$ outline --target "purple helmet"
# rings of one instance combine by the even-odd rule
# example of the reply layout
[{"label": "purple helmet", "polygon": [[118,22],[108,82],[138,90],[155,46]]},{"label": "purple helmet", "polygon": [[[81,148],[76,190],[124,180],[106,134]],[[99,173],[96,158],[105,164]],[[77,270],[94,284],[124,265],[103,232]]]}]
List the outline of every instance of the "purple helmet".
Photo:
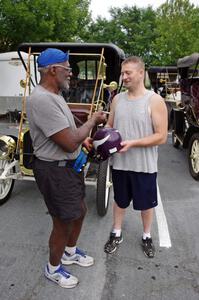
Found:
[{"label": "purple helmet", "polygon": [[113,154],[120,150],[122,147],[120,144],[122,140],[121,136],[118,130],[117,130],[113,128],[104,128],[97,130],[93,137],[93,145],[97,153],[97,157],[101,159],[101,160],[105,160]]}]

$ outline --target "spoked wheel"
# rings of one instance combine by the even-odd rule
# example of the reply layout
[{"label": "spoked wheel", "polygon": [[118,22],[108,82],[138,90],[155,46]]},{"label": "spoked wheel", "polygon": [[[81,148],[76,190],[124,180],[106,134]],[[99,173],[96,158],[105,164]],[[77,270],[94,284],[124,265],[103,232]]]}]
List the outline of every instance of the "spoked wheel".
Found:
[{"label": "spoked wheel", "polygon": [[[9,198],[12,192],[14,185],[14,179],[7,178],[9,179],[0,179],[0,205],[4,204]],[[4,171],[9,165],[11,163],[7,160],[0,160],[0,176]],[[10,170],[9,169],[8,175],[14,172],[14,168]]]},{"label": "spoked wheel", "polygon": [[189,168],[191,176],[196,180],[199,180],[199,133],[195,133],[191,138],[189,142],[188,152],[188,156]]},{"label": "spoked wheel", "polygon": [[97,189],[96,200],[97,212],[99,216],[104,216],[107,212],[109,203],[110,189],[112,185],[111,178],[111,170],[107,159],[106,161],[104,161],[100,162],[97,175]]},{"label": "spoked wheel", "polygon": [[172,133],[172,143],[173,147],[178,148],[180,146],[180,142],[177,138],[173,130]]}]

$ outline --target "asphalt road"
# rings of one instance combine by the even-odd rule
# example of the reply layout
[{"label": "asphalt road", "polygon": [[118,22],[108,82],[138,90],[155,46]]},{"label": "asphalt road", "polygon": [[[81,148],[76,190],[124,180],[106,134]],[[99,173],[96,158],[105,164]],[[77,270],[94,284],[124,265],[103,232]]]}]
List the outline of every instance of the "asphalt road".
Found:
[{"label": "asphalt road", "polygon": [[[102,218],[97,215],[95,203],[95,187],[87,187],[87,195],[86,200],[88,207],[88,212],[79,241],[79,246],[84,249],[95,258],[95,266],[84,268],[77,266],[69,266],[68,270],[79,278],[80,283],[76,288],[69,290],[61,288],[46,279],[43,274],[43,270],[48,258],[48,238],[51,226],[51,222],[40,194],[34,182],[16,181],[12,195],[9,201],[0,208],[0,300],[60,300],[64,299],[71,300],[119,300],[123,299],[134,300],[199,300],[199,241],[198,237],[199,219],[199,201],[198,196],[199,184],[189,176],[186,154],[182,149],[177,150],[172,148],[170,136],[167,144],[159,147],[159,173],[158,180],[163,207],[168,227],[168,231],[172,246],[170,248],[160,247],[160,235],[158,222],[155,216],[152,234],[156,248],[156,255],[154,259],[149,259],[142,253],[140,245],[142,230],[141,222],[139,213],[129,208],[126,213],[123,229],[124,240],[115,254],[108,255],[103,252],[103,246],[107,239],[111,226],[111,204],[107,215]],[[113,198],[111,194],[111,202]]]}]

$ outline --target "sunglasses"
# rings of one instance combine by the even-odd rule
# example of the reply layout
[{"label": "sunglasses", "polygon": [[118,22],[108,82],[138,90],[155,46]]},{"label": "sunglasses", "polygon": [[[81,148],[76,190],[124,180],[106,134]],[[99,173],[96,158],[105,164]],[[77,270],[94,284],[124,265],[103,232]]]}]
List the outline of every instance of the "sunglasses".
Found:
[{"label": "sunglasses", "polygon": [[72,68],[70,67],[66,67],[62,65],[57,65],[59,64],[55,65],[57,64],[53,65],[50,66],[52,67],[58,67],[62,68],[66,70],[70,73],[72,72]]}]

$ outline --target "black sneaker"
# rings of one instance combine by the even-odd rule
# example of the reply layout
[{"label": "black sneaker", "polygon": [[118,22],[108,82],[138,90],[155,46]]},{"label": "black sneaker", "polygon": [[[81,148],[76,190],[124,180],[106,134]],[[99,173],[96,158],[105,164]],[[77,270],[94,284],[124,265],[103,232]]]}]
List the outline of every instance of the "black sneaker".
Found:
[{"label": "black sneaker", "polygon": [[143,251],[146,256],[150,258],[153,258],[155,255],[155,248],[152,241],[152,238],[146,238],[145,241],[142,237],[142,245]]},{"label": "black sneaker", "polygon": [[106,243],[104,247],[104,252],[109,253],[107,254],[111,254],[116,251],[117,248],[119,244],[121,244],[123,240],[122,233],[121,234],[119,237],[116,237],[116,234],[111,232],[110,235],[109,239]]}]

